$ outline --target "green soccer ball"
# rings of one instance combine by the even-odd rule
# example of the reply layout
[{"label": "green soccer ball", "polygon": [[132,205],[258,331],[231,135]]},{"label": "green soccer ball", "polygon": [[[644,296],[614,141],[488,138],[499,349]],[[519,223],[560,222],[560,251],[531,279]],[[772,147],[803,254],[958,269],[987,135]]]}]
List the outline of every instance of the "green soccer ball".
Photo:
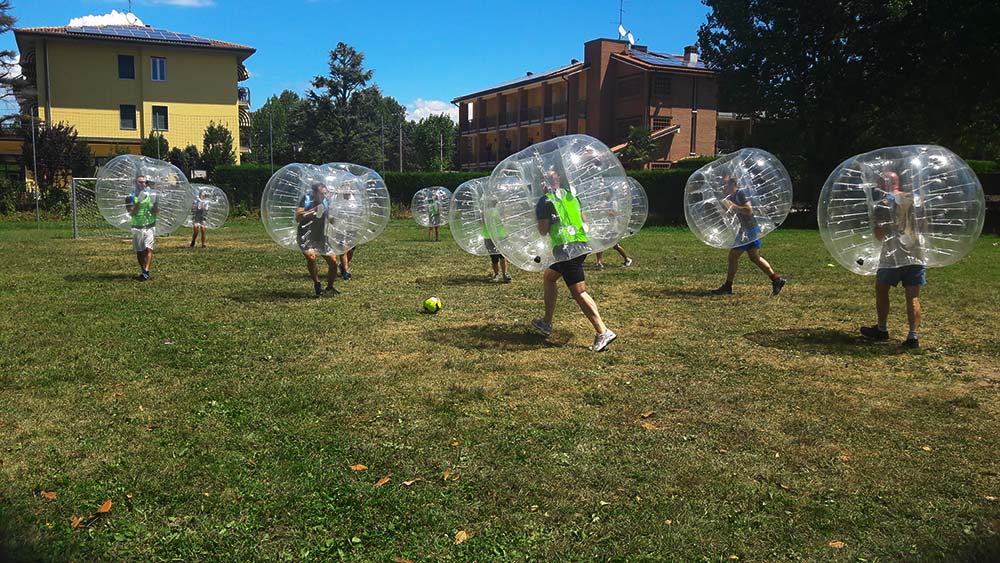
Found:
[{"label": "green soccer ball", "polygon": [[434,314],[438,312],[442,307],[442,301],[437,297],[430,297],[424,300],[423,305],[424,310],[428,313]]}]

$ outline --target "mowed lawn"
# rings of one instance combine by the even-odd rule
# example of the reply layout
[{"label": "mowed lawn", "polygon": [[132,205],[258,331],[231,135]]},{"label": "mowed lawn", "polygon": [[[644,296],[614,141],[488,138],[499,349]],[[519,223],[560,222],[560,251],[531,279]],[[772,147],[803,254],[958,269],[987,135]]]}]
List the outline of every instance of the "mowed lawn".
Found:
[{"label": "mowed lawn", "polygon": [[[920,351],[904,352],[905,316],[901,291],[894,292],[890,344],[866,344],[856,336],[859,325],[874,323],[872,280],[834,266],[816,231],[780,230],[765,239],[763,254],[789,281],[781,295],[772,299],[765,276],[744,261],[733,297],[706,295],[724,279],[726,252],[704,246],[683,228],[649,228],[624,242],[636,264],[626,270],[613,252],[604,271],[588,270],[588,284],[609,326],[621,335],[605,354],[588,353],[592,330],[562,287],[553,337],[545,341],[527,325],[541,310],[541,275],[515,271],[512,285],[486,283],[489,259],[464,254],[444,228],[438,244],[409,221],[396,220],[381,237],[358,251],[351,282],[337,282],[342,295],[314,300],[301,256],[274,245],[256,221],[235,221],[209,235],[209,249],[187,249],[189,230],[157,240],[152,280],[142,284],[127,240],[70,240],[68,226],[0,223],[0,560],[107,561],[960,561],[1000,557],[1000,245],[996,236],[983,236],[973,254],[955,266],[929,271]],[[420,314],[421,300],[435,294],[445,303],[438,315]]]}]

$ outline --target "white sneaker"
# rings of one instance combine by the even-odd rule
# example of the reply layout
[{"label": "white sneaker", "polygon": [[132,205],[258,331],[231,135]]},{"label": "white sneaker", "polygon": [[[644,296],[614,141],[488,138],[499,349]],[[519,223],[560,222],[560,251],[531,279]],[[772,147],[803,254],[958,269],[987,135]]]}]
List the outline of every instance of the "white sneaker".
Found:
[{"label": "white sneaker", "polygon": [[599,262],[595,264],[595,268],[598,269],[602,269],[604,268],[604,264],[601,262]]},{"label": "white sneaker", "polygon": [[532,325],[542,334],[547,337],[551,335],[552,331],[551,323],[547,323],[542,319],[532,319]]},{"label": "white sneaker", "polygon": [[617,336],[614,332],[609,329],[606,332],[595,335],[594,345],[589,349],[594,352],[600,352],[607,348],[607,347]]},{"label": "white sneaker", "polygon": [[499,279],[499,275],[490,275],[492,276],[488,276],[489,281],[494,282],[498,282],[500,278]]},{"label": "white sneaker", "polygon": [[633,261],[631,258],[627,258],[626,260],[625,258],[623,265],[624,267],[628,267],[632,265]]}]

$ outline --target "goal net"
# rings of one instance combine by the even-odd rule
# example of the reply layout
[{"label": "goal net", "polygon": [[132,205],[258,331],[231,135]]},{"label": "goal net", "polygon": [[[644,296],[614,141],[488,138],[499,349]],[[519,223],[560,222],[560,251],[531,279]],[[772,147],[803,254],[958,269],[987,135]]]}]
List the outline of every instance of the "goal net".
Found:
[{"label": "goal net", "polygon": [[105,220],[97,206],[95,194],[96,178],[73,178],[71,184],[71,206],[73,233],[74,239],[85,238],[123,238],[129,236],[126,232],[115,228]]}]

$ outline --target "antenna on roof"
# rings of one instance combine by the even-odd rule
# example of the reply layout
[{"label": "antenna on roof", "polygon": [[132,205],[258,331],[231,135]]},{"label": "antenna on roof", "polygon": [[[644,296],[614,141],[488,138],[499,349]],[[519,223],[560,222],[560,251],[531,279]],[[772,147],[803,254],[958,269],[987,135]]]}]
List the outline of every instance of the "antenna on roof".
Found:
[{"label": "antenna on roof", "polygon": [[623,24],[624,4],[624,0],[619,0],[619,23],[618,28],[619,40],[627,40],[630,47],[635,45],[635,40],[631,32],[625,28]]}]

